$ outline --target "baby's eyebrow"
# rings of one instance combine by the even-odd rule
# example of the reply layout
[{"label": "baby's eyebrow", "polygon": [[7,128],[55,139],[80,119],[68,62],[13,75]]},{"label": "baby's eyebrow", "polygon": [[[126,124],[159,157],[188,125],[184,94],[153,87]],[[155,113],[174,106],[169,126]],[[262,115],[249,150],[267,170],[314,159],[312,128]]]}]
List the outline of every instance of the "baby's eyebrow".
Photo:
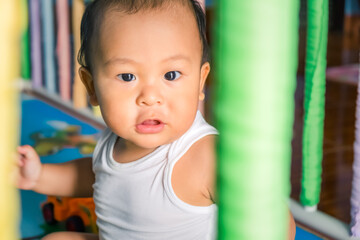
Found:
[{"label": "baby's eyebrow", "polygon": [[137,64],[137,62],[135,60],[127,58],[112,58],[110,59],[105,62],[105,66],[115,64]]},{"label": "baby's eyebrow", "polygon": [[191,62],[190,58],[186,56],[181,54],[176,54],[178,55],[174,55],[164,59],[163,62],[176,61],[182,61]]},{"label": "baby's eyebrow", "polygon": [[[116,64],[135,64],[133,65],[139,64],[138,62],[132,59],[123,57],[115,57],[117,58],[112,58],[108,60],[105,62],[105,66]],[[180,54],[178,54],[168,57],[161,61],[162,62],[182,61],[184,61],[190,63],[191,63],[191,59],[188,57],[184,55]]]}]

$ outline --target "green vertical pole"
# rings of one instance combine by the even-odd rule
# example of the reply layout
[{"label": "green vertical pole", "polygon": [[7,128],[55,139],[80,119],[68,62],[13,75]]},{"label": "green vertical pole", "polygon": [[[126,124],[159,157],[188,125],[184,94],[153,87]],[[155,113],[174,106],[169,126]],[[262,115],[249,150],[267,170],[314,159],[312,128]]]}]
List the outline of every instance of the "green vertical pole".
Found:
[{"label": "green vertical pole", "polygon": [[288,220],[287,200],[289,196],[290,184],[289,174],[290,170],[292,132],[294,108],[294,94],[296,83],[297,61],[299,0],[272,0],[267,1],[257,0],[246,1],[232,0],[217,0],[215,7],[216,11],[215,32],[215,113],[216,125],[220,132],[218,144],[218,190],[219,222],[219,239],[274,240],[286,239]]},{"label": "green vertical pole", "polygon": [[21,9],[22,23],[21,44],[21,73],[21,77],[24,79],[28,80],[31,78],[31,74],[30,53],[30,41],[29,31],[28,10],[28,1],[26,0],[21,0]]},{"label": "green vertical pole", "polygon": [[305,111],[303,137],[303,163],[302,188],[300,198],[302,204],[316,209],[316,205],[318,204],[320,195],[322,164],[323,131],[324,125],[325,103],[325,82],[326,60],[327,45],[328,23],[328,0],[308,0],[308,20],[306,58],[305,79],[305,94],[304,105]]}]

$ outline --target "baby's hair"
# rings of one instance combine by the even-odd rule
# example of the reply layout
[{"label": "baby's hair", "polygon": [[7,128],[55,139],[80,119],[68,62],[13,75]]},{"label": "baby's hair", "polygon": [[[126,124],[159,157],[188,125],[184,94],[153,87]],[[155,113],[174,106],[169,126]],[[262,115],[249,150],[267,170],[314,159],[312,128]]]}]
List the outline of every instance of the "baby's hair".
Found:
[{"label": "baby's hair", "polygon": [[95,0],[86,7],[81,24],[81,46],[77,58],[80,65],[91,71],[92,67],[92,61],[91,50],[94,43],[94,38],[98,33],[101,22],[103,19],[104,13],[110,9],[114,9],[129,14],[134,14],[142,10],[155,9],[162,7],[166,4],[181,3],[189,6],[190,10],[192,10],[196,20],[202,45],[202,59],[201,64],[209,61],[209,49],[206,37],[206,25],[205,14],[199,3],[195,0],[179,0],[175,1],[163,0]]}]

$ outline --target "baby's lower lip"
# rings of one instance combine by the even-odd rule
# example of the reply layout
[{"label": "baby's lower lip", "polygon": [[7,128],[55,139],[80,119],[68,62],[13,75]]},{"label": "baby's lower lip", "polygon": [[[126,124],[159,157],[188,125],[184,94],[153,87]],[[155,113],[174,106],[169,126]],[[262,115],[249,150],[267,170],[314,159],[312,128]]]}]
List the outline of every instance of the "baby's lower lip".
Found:
[{"label": "baby's lower lip", "polygon": [[156,120],[147,120],[141,123],[136,125],[136,130],[138,133],[147,134],[151,134],[158,133],[162,131],[165,125],[163,122]]}]

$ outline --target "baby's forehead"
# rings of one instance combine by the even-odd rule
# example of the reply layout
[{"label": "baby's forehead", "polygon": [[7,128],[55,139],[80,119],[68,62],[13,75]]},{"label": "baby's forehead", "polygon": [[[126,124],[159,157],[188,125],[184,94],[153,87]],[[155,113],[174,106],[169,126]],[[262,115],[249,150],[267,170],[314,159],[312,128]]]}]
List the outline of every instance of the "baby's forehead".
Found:
[{"label": "baby's forehead", "polygon": [[[155,35],[160,33],[155,31],[159,26],[166,25],[166,23],[173,23],[174,28],[169,30],[175,32],[180,27],[185,32],[190,33],[194,42],[201,39],[195,15],[190,6],[182,4],[168,4],[152,8],[147,8],[139,9],[136,11],[125,11],[118,7],[114,7],[107,9],[102,16],[101,22],[98,26],[98,33],[94,36],[97,40],[98,44],[107,40],[107,36],[115,34],[117,31],[121,31],[122,35],[139,32],[138,29],[143,29],[143,25],[154,25],[153,29],[150,28],[150,31],[153,30]],[[139,24],[139,19],[143,20]],[[166,33],[163,37],[167,37]]]},{"label": "baby's forehead", "polygon": [[156,15],[162,12],[167,12],[171,14],[169,16],[177,15],[180,11],[182,16],[183,17],[192,18],[196,23],[196,16],[194,11],[191,6],[190,1],[178,0],[174,0],[170,1],[166,0],[167,1],[153,1],[160,3],[157,5],[144,5],[135,7],[135,6],[130,7],[122,5],[111,5],[106,8],[102,12],[99,17],[99,24],[97,24],[97,27],[101,28],[104,22],[113,15],[125,17],[140,14]]},{"label": "baby's forehead", "polygon": [[[107,40],[104,36],[116,30],[125,33],[129,33],[128,28],[114,27],[122,25],[120,19],[124,19],[143,15],[154,16],[154,19],[158,19],[159,24],[166,22],[176,22],[178,27],[181,22],[186,32],[191,31],[192,44],[199,40],[200,44],[195,43],[197,47],[195,51],[202,50],[202,61],[208,61],[208,54],[205,31],[205,22],[204,13],[197,1],[198,0],[109,0],[96,0],[87,7],[84,15],[81,30],[82,46],[80,50],[78,59],[82,66],[91,68],[95,66],[91,62],[96,59],[95,56],[102,54],[103,50],[102,44],[106,44]],[[145,23],[147,21],[154,22],[153,19],[149,18],[143,18]],[[157,15],[163,16],[162,18]]]},{"label": "baby's forehead", "polygon": [[[106,55],[113,55],[117,49],[123,54],[137,52],[136,49],[143,48],[147,53],[149,48],[158,48],[159,51],[164,51],[170,52],[177,51],[181,52],[190,50],[201,53],[201,40],[196,21],[189,10],[185,7],[180,7],[175,11],[169,8],[139,11],[131,14],[121,12],[114,10],[110,10],[105,16],[98,36],[99,40],[97,47],[101,48],[101,53]],[[163,54],[160,52],[157,55]]]}]

